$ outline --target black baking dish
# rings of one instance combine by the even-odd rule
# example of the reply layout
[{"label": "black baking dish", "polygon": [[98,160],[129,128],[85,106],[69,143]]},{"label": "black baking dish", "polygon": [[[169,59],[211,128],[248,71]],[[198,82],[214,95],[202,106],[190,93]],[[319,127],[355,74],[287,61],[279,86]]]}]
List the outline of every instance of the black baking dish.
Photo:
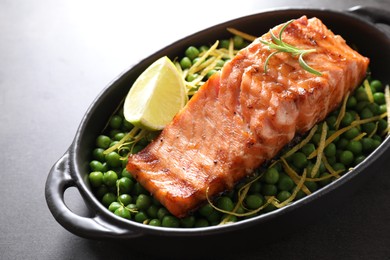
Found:
[{"label": "black baking dish", "polygon": [[[45,189],[47,203],[55,219],[66,229],[79,236],[92,239],[108,239],[119,240],[131,246],[143,248],[152,241],[164,239],[166,243],[176,243],[175,249],[170,246],[159,248],[163,251],[183,252],[193,247],[195,242],[206,250],[208,244],[215,248],[215,241],[234,242],[234,247],[239,249],[240,241],[247,243],[240,234],[265,234],[266,239],[273,239],[271,234],[290,231],[308,222],[301,216],[309,214],[312,219],[337,203],[345,201],[369,176],[368,172],[376,172],[389,154],[390,146],[390,138],[386,139],[379,148],[353,170],[334,182],[311,195],[279,210],[235,223],[227,225],[188,229],[152,227],[117,217],[106,209],[95,197],[88,183],[90,154],[96,138],[105,126],[110,116],[127,93],[132,83],[152,62],[165,55],[172,59],[183,54],[186,47],[193,45],[211,44],[218,40],[231,36],[225,28],[232,27],[254,35],[261,35],[276,25],[301,16],[318,17],[336,34],[340,34],[351,45],[356,46],[360,53],[370,58],[370,68],[374,77],[385,83],[390,83],[389,65],[390,61],[390,37],[380,24],[390,25],[390,11],[361,7],[355,7],[343,12],[328,9],[286,8],[255,13],[216,25],[186,37],[151,55],[126,71],[105,88],[91,105],[83,118],[74,140],[67,151],[53,166],[48,176]],[[93,215],[89,217],[82,217],[72,212],[64,203],[64,191],[70,187],[76,187]],[[257,235],[257,243],[266,241]]]}]

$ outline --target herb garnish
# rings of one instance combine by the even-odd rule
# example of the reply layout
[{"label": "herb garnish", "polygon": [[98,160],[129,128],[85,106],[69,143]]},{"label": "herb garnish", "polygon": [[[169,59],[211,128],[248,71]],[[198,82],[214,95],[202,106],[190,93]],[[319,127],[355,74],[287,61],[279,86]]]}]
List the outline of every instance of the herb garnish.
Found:
[{"label": "herb garnish", "polygon": [[266,60],[264,66],[264,70],[266,74],[268,67],[268,63],[271,57],[279,53],[283,52],[290,53],[294,56],[298,56],[299,54],[298,61],[299,63],[302,68],[307,71],[318,76],[322,75],[323,74],[316,70],[311,67],[304,61],[303,56],[308,53],[314,52],[317,50],[313,49],[309,49],[305,50],[299,49],[298,48],[287,43],[282,40],[282,34],[288,25],[292,23],[294,19],[286,23],[282,28],[279,33],[278,37],[276,37],[272,31],[271,29],[270,32],[272,38],[272,42],[268,42],[260,39],[261,42],[266,45],[270,48],[278,50],[274,52],[269,55]]}]

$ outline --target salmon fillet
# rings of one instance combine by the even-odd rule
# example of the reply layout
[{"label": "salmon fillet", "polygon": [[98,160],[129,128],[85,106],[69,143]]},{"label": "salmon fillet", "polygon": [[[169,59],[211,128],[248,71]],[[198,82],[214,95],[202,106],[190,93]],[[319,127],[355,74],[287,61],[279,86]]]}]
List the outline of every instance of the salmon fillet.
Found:
[{"label": "salmon fillet", "polygon": [[[206,202],[207,196],[214,197],[225,191],[233,188],[236,183],[250,174],[265,162],[271,159],[298,134],[305,133],[317,123],[325,118],[327,114],[338,106],[347,93],[353,90],[365,77],[370,60],[350,48],[342,37],[333,34],[319,19],[304,16],[291,23],[285,30],[282,37],[284,41],[301,49],[316,49],[316,52],[305,55],[305,61],[316,70],[321,72],[323,76],[317,76],[308,72],[301,68],[296,58],[287,53],[280,53],[270,58],[267,72],[264,71],[264,64],[268,56],[275,50],[271,50],[258,39],[242,50],[229,62],[225,64],[220,73],[213,75],[199,90],[154,141],[140,152],[129,156],[127,170],[157,199],[175,216],[184,217]],[[266,33],[260,38],[266,41],[271,41],[270,33]],[[275,35],[279,34],[282,24],[272,29]]]}]

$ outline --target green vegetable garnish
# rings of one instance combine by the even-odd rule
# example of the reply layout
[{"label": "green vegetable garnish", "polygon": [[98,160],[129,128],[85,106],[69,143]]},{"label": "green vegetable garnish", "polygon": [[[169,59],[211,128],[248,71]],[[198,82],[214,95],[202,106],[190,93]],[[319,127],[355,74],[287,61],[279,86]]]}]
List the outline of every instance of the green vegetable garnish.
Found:
[{"label": "green vegetable garnish", "polygon": [[272,38],[272,42],[268,42],[260,39],[261,42],[266,45],[271,49],[273,49],[277,50],[269,55],[266,60],[264,65],[264,69],[265,73],[267,73],[268,65],[270,58],[275,55],[282,52],[291,53],[292,56],[298,56],[298,61],[301,67],[305,70],[315,75],[320,76],[322,75],[322,73],[316,70],[311,67],[304,61],[303,56],[308,53],[314,52],[317,50],[313,49],[309,49],[305,50],[299,49],[298,48],[287,43],[282,40],[282,34],[289,24],[290,24],[295,20],[291,20],[285,24],[280,31],[278,37],[276,37],[272,31],[271,29],[270,32]]}]

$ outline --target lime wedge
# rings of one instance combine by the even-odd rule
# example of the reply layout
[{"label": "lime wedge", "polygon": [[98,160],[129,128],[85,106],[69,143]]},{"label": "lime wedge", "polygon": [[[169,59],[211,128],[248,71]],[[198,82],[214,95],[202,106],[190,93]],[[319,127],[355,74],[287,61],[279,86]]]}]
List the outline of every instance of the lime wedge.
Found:
[{"label": "lime wedge", "polygon": [[173,63],[168,57],[164,56],[153,63],[139,76],[132,86],[127,95],[124,104],[124,115],[125,119],[134,125],[141,128],[151,130],[162,130],[184,106],[187,100],[185,85],[183,78]]}]

